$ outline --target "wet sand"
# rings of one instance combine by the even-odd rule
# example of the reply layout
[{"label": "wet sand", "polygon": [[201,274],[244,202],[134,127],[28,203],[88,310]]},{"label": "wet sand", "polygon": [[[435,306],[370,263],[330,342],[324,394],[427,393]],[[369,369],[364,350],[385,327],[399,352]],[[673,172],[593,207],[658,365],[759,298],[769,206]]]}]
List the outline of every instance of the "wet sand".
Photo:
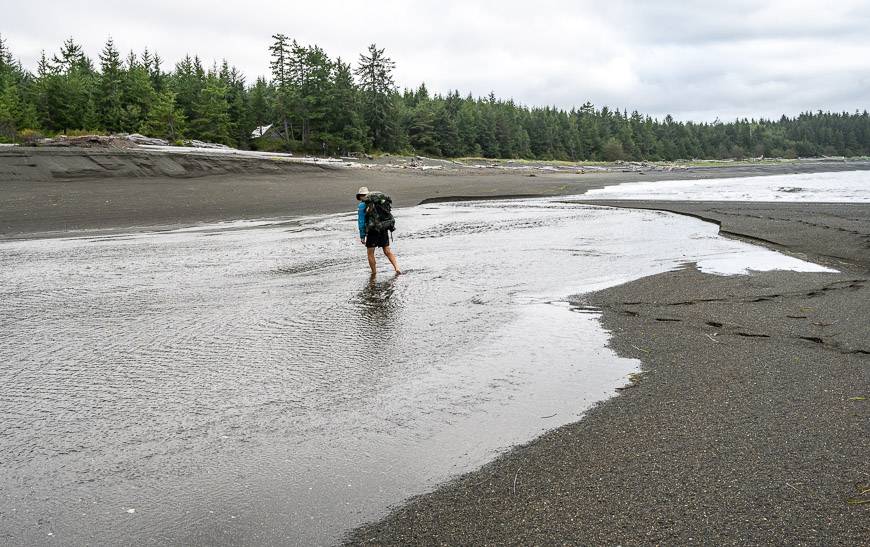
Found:
[{"label": "wet sand", "polygon": [[[721,222],[723,232],[840,269],[842,274],[770,273],[728,277],[708,276],[688,267],[583,297],[581,303],[603,309],[603,325],[614,333],[611,345],[620,355],[641,359],[644,372],[633,387],[589,412],[583,420],[553,431],[487,465],[401,507],[384,520],[356,531],[348,542],[381,544],[690,543],[863,544],[870,533],[867,456],[870,378],[870,286],[870,206],[845,204],[635,203],[613,205],[671,210]],[[313,168],[281,173],[225,173],[198,177],[132,176],[1,180],[0,237],[27,237],[65,230],[125,230],[225,220],[347,212],[356,186],[365,185],[393,193],[399,206],[444,198],[579,194],[589,188],[636,180],[740,176],[835,170],[835,165],[788,164],[779,166],[704,169],[643,175],[636,173],[557,175],[375,172]]]},{"label": "wet sand", "polygon": [[840,269],[837,275],[782,272],[757,273],[750,276],[719,277],[702,274],[692,267],[654,276],[577,299],[581,303],[603,309],[603,325],[614,334],[610,345],[619,355],[642,360],[642,373],[630,388],[589,412],[581,422],[559,428],[428,495],[416,498],[381,522],[356,531],[348,542],[354,544],[726,544],[864,544],[870,532],[868,451],[870,370],[870,206],[835,204],[657,203],[612,203],[611,205],[664,209],[718,221],[725,232]]}]

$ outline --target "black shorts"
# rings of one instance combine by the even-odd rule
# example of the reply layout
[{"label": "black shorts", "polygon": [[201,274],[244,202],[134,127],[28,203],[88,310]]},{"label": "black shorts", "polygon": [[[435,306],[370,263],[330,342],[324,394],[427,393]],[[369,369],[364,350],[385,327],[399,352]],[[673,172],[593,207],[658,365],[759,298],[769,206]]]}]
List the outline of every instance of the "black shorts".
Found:
[{"label": "black shorts", "polygon": [[366,235],[366,247],[372,248],[381,247],[386,247],[390,245],[390,236],[388,231],[369,231]]}]

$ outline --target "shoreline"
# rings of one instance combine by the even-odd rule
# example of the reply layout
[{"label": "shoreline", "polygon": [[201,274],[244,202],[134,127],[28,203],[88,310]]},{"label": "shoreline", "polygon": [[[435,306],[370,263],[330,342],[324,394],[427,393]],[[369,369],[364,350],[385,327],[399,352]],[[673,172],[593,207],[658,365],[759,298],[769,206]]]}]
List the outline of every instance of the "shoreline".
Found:
[{"label": "shoreline", "polygon": [[581,199],[576,203],[621,208],[663,211],[692,217],[719,226],[720,235],[748,242],[840,270],[845,269],[862,272],[870,269],[870,204],[862,203],[814,202],[743,202],[608,200],[585,201]]},{"label": "shoreline", "polygon": [[828,162],[811,161],[776,164],[700,167],[642,172],[533,173],[454,169],[439,171],[420,171],[397,169],[358,169],[247,158],[134,151],[24,149],[0,153],[0,239],[73,236],[80,232],[168,229],[232,220],[288,219],[319,214],[351,213],[356,209],[353,196],[360,185],[391,193],[395,207],[468,199],[502,199],[522,197],[579,196],[589,190],[626,182],[719,178],[870,169],[870,161]]},{"label": "shoreline", "polygon": [[[353,544],[618,542],[628,544],[711,542],[764,543],[858,543],[870,533],[868,507],[858,485],[870,485],[870,471],[866,467],[868,406],[860,397],[869,396],[870,332],[865,320],[870,314],[870,206],[864,204],[708,202],[622,202],[595,200],[589,205],[645,208],[690,215],[719,224],[720,232],[839,269],[839,275],[779,272],[727,277],[705,275],[690,266],[573,299],[576,304],[601,309],[601,322],[612,334],[610,345],[620,356],[640,359],[643,371],[629,389],[595,407],[580,421],[555,429],[432,492],[409,500],[384,519],[356,530],[347,540]],[[361,183],[393,193],[400,208],[423,202],[580,194],[587,189],[630,181],[677,179],[676,173],[619,173],[524,175],[379,172],[330,169],[279,174],[223,174],[196,178],[130,177],[4,182],[1,190],[14,197],[0,204],[0,239],[31,239],[59,227],[52,237],[102,234],[136,229],[175,228],[197,223],[264,218],[263,212],[287,219],[316,214],[352,213],[350,195]],[[788,170],[717,168],[681,171],[682,179],[794,173],[794,164]],[[804,172],[831,172],[830,165],[811,165]],[[72,198],[64,204],[45,200],[52,195]]]},{"label": "shoreline", "polygon": [[[579,421],[553,430],[527,444],[512,449],[482,469],[461,476],[431,493],[411,499],[380,521],[359,528],[346,539],[348,544],[425,544],[540,543],[623,544],[686,543],[859,544],[870,534],[866,489],[870,483],[870,470],[866,465],[868,409],[865,398],[870,390],[870,329],[864,320],[870,313],[870,206],[859,204],[757,204],[718,202],[594,202],[589,204],[662,210],[716,221],[726,233],[838,269],[838,274],[813,274],[776,271],[724,277],[699,273],[692,265],[572,299],[576,304],[600,309],[602,324],[612,335],[609,345],[619,356],[640,359],[642,371],[621,394],[597,405]],[[833,257],[828,253],[832,238],[847,236]]]}]

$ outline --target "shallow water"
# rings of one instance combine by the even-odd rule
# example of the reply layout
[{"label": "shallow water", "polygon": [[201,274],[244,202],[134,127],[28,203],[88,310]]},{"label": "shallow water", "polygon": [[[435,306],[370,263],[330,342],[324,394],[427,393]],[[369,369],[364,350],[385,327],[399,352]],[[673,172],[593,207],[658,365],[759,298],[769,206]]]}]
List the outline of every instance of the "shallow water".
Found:
[{"label": "shallow water", "polygon": [[763,202],[829,202],[870,203],[870,170],[816,173],[692,180],[660,181],[625,183],[592,190],[583,195],[584,199],[608,199],[682,201],[740,201]]},{"label": "shallow water", "polygon": [[526,442],[546,430],[577,420],[592,404],[612,395],[638,363],[612,354],[596,311],[571,307],[566,298],[696,262],[704,272],[727,274],[774,268],[820,271],[824,268],[719,236],[714,225],[669,213],[609,209],[535,200],[424,206],[399,211],[396,250],[407,275],[392,277],[382,257],[379,277],[370,282],[362,246],[355,240],[355,214],[321,217],[271,224],[245,223],[145,234],[0,243],[0,485],[0,537],[13,544],[63,543],[326,544],[337,541],[349,528],[382,515],[389,506],[486,462],[513,444]]}]

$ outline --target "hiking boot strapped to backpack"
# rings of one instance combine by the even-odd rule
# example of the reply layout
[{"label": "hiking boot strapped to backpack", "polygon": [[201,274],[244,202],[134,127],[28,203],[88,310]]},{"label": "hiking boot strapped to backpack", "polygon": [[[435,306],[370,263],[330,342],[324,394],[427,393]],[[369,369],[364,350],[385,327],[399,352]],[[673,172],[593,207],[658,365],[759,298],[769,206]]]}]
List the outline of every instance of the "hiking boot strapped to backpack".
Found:
[{"label": "hiking boot strapped to backpack", "polygon": [[395,230],[395,221],[391,211],[392,200],[388,195],[381,192],[370,192],[362,199],[366,206],[365,222],[367,231],[375,231],[384,232],[388,230],[391,232]]}]

